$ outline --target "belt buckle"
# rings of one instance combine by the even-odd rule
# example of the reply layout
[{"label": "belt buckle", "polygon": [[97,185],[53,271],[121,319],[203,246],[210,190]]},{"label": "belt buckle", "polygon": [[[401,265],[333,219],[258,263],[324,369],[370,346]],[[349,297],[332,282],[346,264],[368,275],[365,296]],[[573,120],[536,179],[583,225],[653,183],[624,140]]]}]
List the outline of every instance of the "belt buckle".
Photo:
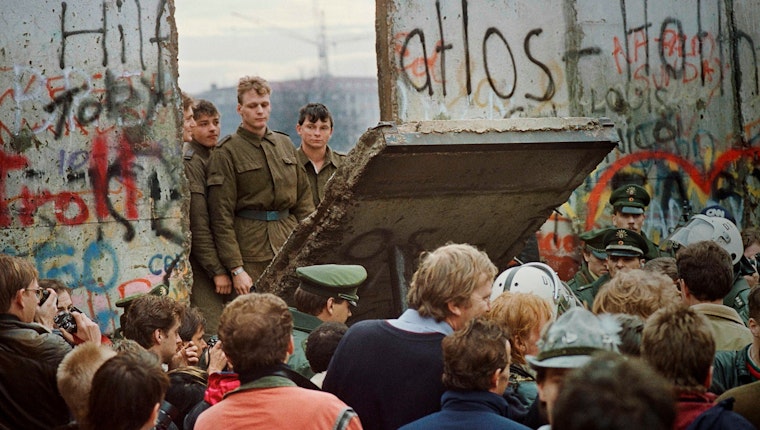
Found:
[{"label": "belt buckle", "polygon": [[279,218],[279,212],[275,211],[266,211],[266,221],[277,221]]}]

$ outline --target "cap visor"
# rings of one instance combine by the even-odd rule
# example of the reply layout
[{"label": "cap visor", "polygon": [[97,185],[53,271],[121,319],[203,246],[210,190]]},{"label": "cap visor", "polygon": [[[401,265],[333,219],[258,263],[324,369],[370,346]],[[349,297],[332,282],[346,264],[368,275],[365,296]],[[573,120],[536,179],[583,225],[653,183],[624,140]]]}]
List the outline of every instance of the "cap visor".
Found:
[{"label": "cap visor", "polygon": [[527,356],[526,359],[533,367],[550,368],[576,368],[581,367],[591,360],[591,356],[587,355],[572,355],[568,356],[562,356],[554,357],[539,361],[536,356]]},{"label": "cap visor", "polygon": [[642,214],[644,213],[644,209],[639,207],[629,206],[620,206],[619,209],[620,212],[626,214]]},{"label": "cap visor", "polygon": [[591,253],[598,259],[602,260],[606,260],[607,259],[607,255],[606,252],[594,249],[591,249]]},{"label": "cap visor", "polygon": [[630,257],[643,257],[643,253],[636,251],[632,250],[616,249],[612,250],[608,249],[607,251],[607,255],[609,256]]}]

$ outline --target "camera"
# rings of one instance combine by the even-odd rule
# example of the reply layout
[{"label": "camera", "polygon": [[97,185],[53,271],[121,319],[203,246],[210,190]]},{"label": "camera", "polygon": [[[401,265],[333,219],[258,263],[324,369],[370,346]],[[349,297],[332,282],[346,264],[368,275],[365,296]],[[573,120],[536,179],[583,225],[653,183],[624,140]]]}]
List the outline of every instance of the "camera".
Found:
[{"label": "camera", "polygon": [[42,306],[47,299],[49,298],[50,294],[51,294],[49,290],[45,289],[42,294],[42,297],[37,305]]},{"label": "camera", "polygon": [[214,347],[219,341],[219,340],[218,336],[214,335],[215,336],[211,336],[206,342],[208,346],[209,349]]},{"label": "camera", "polygon": [[166,430],[171,428],[174,419],[179,416],[180,411],[173,405],[169,401],[164,400],[161,404],[155,424],[152,430]]},{"label": "camera", "polygon": [[72,306],[69,311],[63,310],[59,311],[57,315],[54,318],[54,322],[57,327],[70,333],[76,333],[77,329],[76,321],[70,311],[82,312],[76,308]]}]

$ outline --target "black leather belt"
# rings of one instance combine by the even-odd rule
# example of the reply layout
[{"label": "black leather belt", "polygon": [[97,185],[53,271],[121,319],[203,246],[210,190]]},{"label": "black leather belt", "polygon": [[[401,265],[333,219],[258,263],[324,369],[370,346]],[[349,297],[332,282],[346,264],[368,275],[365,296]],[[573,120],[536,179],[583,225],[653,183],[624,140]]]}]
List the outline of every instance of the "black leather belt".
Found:
[{"label": "black leather belt", "polygon": [[289,209],[285,209],[280,211],[265,211],[245,209],[237,212],[236,216],[244,218],[253,220],[266,221],[277,221],[286,218],[290,215]]}]

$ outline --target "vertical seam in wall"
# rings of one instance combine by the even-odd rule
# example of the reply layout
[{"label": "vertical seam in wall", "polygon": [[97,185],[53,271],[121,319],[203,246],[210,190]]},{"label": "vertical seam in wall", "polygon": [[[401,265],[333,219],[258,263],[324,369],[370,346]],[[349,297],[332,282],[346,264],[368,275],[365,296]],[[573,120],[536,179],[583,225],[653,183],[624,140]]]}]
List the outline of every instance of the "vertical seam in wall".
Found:
[{"label": "vertical seam in wall", "polygon": [[563,3],[563,10],[565,23],[567,30],[565,38],[565,71],[567,79],[568,97],[570,112],[570,116],[584,116],[581,107],[578,94],[582,94],[582,83],[580,79],[578,70],[580,43],[583,33],[578,24],[577,17],[577,5],[576,0],[568,0]]}]

